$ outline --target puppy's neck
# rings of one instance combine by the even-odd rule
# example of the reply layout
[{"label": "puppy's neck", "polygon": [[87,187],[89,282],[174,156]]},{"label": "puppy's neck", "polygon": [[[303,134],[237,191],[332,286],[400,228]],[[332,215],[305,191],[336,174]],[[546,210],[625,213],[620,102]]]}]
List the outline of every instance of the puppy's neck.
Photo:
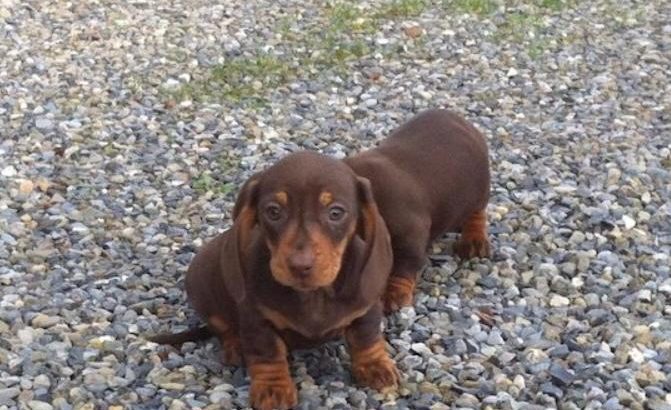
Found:
[{"label": "puppy's neck", "polygon": [[325,301],[333,299],[336,297],[336,291],[333,285],[329,285],[331,286],[321,287],[317,289],[309,291],[295,291],[298,299],[301,304],[318,305],[325,303]]}]

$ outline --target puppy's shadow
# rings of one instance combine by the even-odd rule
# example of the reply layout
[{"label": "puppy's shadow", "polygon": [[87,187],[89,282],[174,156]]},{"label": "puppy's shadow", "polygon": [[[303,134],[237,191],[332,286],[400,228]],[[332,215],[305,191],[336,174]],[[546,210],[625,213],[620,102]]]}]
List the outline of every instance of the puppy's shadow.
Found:
[{"label": "puppy's shadow", "polygon": [[325,385],[331,382],[336,382],[351,383],[351,376],[348,370],[349,362],[343,355],[345,348],[344,342],[340,341],[333,341],[315,348],[295,350],[292,353],[292,361],[293,373],[300,378],[302,374],[306,374],[313,379],[315,384],[320,385]]}]

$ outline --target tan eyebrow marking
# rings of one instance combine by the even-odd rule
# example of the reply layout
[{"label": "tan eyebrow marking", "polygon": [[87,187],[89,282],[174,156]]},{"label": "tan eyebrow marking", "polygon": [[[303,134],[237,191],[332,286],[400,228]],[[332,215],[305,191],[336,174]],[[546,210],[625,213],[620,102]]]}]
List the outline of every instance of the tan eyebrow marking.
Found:
[{"label": "tan eyebrow marking", "polygon": [[286,192],[284,191],[280,191],[274,194],[276,201],[284,206],[286,206],[288,202],[288,196]]},{"label": "tan eyebrow marking", "polygon": [[319,199],[320,203],[325,206],[329,205],[332,201],[333,203],[333,197],[332,193],[328,192],[329,191],[325,191],[320,194]]}]

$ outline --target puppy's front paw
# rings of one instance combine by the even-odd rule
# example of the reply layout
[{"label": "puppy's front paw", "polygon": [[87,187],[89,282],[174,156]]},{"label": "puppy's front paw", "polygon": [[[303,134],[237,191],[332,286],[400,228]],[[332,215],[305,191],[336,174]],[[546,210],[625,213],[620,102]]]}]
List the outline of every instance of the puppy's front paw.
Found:
[{"label": "puppy's front paw", "polygon": [[379,391],[397,388],[400,376],[398,370],[394,362],[389,357],[385,356],[373,361],[369,361],[364,364],[355,364],[353,367],[353,374],[358,383],[364,386],[370,387]]},{"label": "puppy's front paw", "polygon": [[490,256],[490,245],[487,238],[471,238],[467,239],[461,238],[454,245],[454,253],[462,259],[470,259],[475,257],[486,258]]},{"label": "puppy's front paw", "polygon": [[409,306],[413,304],[415,281],[404,277],[396,276],[390,276],[383,299],[385,313],[389,314],[396,311],[405,306]]},{"label": "puppy's front paw", "polygon": [[284,380],[280,380],[272,383],[260,382],[256,382],[252,381],[250,392],[250,401],[253,408],[259,410],[272,410],[276,409],[283,410],[287,410],[297,405],[297,390],[290,378],[288,381]]},{"label": "puppy's front paw", "polygon": [[371,345],[365,348],[356,347],[351,344],[350,351],[352,358],[352,371],[353,375],[359,384],[373,388],[380,391],[386,390],[390,388],[397,388],[399,380],[399,373],[397,367],[386,351],[385,344],[383,339],[379,339]]}]

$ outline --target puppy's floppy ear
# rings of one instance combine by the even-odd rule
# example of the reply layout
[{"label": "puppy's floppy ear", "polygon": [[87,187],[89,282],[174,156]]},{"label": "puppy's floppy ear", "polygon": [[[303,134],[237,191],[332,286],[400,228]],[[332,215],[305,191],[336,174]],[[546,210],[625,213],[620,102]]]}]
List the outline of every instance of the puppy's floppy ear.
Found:
[{"label": "puppy's floppy ear", "polygon": [[256,224],[257,219],[256,212],[256,207],[258,187],[258,173],[244,184],[237,198],[233,212],[234,224],[228,232],[226,240],[223,246],[221,265],[224,276],[224,282],[228,291],[238,304],[245,299],[246,295],[245,275],[246,255],[251,240],[252,230]]},{"label": "puppy's floppy ear", "polygon": [[261,177],[262,172],[258,172],[250,177],[242,186],[239,193],[233,208],[232,215],[233,220],[236,220],[242,209],[245,205],[251,199],[249,193],[254,194],[254,192],[247,192],[250,186],[257,184]]},{"label": "puppy's floppy ear", "polygon": [[369,180],[363,177],[357,177],[357,188],[360,206],[359,225],[358,230],[366,245],[364,264],[361,274],[361,288],[363,294],[368,295],[375,294],[375,297],[381,296],[392,268],[393,258],[390,236],[385,223],[378,210]]}]

